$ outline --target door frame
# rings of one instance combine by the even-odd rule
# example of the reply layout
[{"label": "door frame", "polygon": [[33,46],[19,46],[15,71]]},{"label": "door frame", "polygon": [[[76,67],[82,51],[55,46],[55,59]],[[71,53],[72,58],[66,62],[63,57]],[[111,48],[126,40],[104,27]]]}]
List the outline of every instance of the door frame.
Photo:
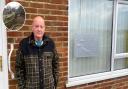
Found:
[{"label": "door frame", "polygon": [[[3,22],[3,16],[0,17],[1,19],[1,26],[2,36],[1,34],[2,40],[2,68],[3,74],[4,78],[3,76],[3,81],[2,81],[4,85],[3,84],[4,89],[9,89],[9,85],[8,81],[9,83],[8,79],[9,81],[8,76],[8,62],[7,49],[7,33],[6,28]],[[5,5],[5,0],[1,0],[1,5],[2,9],[1,7],[2,10],[2,12]]]}]

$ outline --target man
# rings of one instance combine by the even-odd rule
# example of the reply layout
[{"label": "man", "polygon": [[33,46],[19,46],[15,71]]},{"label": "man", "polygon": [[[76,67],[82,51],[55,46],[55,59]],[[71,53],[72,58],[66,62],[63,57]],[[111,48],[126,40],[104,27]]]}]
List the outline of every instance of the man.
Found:
[{"label": "man", "polygon": [[45,30],[45,23],[43,18],[39,16],[38,16],[34,18],[32,25],[32,34],[28,37],[24,39],[20,42],[19,48],[17,52],[16,61],[16,67],[15,65],[16,71],[16,77],[18,81],[19,89],[56,89],[58,80],[58,57],[53,40],[48,37],[44,34]]}]

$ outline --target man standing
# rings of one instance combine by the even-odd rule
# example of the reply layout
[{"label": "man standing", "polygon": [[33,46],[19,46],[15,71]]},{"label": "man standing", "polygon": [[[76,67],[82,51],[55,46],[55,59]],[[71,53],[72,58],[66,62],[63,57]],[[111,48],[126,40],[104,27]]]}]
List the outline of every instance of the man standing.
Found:
[{"label": "man standing", "polygon": [[23,39],[20,43],[19,48],[17,52],[16,59],[16,67],[15,65],[16,71],[16,77],[18,81],[19,89],[56,89],[58,80],[58,59],[59,59],[57,54],[53,40],[48,37],[44,34],[45,30],[45,24],[44,19],[40,16],[38,16],[34,18],[32,25],[32,34],[28,37]]}]

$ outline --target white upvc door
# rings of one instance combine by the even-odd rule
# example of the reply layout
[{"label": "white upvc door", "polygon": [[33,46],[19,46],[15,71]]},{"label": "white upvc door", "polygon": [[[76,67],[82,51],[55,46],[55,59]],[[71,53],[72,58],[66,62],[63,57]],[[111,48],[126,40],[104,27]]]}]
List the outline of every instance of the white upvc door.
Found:
[{"label": "white upvc door", "polygon": [[5,28],[3,21],[2,12],[5,5],[5,0],[0,0],[0,89],[9,89],[8,84],[8,68],[7,53],[7,36]]}]

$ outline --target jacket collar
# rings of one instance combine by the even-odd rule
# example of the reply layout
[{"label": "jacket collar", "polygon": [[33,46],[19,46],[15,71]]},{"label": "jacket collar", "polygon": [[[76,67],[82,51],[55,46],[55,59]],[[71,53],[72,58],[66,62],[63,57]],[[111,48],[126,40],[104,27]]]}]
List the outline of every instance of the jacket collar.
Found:
[{"label": "jacket collar", "polygon": [[[36,46],[34,36],[33,32],[29,37],[29,44],[33,46]],[[43,38],[42,36],[43,41],[43,45],[42,46],[46,45],[47,44],[49,40],[47,36],[44,34]]]}]

